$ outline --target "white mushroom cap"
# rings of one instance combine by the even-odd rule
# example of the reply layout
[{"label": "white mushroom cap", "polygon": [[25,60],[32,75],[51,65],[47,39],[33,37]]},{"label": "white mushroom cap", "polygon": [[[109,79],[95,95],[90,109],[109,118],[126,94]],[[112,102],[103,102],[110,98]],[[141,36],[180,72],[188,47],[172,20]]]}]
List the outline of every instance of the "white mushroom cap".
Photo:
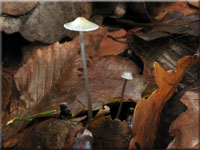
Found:
[{"label": "white mushroom cap", "polygon": [[74,20],[74,21],[64,24],[64,27],[69,30],[76,31],[92,31],[98,29],[99,27],[98,25],[89,21],[83,17],[79,17]]},{"label": "white mushroom cap", "polygon": [[122,73],[121,78],[129,80],[133,80],[133,77],[131,72],[127,71],[126,71]]}]

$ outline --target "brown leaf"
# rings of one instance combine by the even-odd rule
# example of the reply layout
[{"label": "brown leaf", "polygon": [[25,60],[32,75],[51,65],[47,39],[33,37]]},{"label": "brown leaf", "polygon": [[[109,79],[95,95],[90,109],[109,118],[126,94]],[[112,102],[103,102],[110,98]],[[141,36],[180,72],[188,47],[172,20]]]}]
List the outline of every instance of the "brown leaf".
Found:
[{"label": "brown leaf", "polygon": [[[96,57],[90,63],[88,67],[88,73],[90,81],[91,97],[92,97],[93,109],[94,110],[100,109],[102,105],[106,100],[121,96],[121,92],[124,80],[120,77],[123,71],[129,70],[135,75],[132,81],[127,82],[127,86],[125,92],[124,99],[131,99],[136,102],[141,99],[141,95],[144,90],[147,84],[143,81],[142,76],[138,75],[139,70],[137,66],[133,62],[126,58],[118,56],[105,56],[100,58]],[[83,70],[81,70],[78,80],[71,78],[62,82],[56,89],[60,89],[57,91],[53,91],[49,92],[48,96],[41,102],[39,107],[43,108],[48,106],[48,109],[53,109],[49,107],[56,104],[54,103],[60,103],[66,100],[70,110],[74,113],[81,110],[87,110],[87,97],[85,89],[85,83],[83,75]],[[69,89],[69,91],[66,90]]]},{"label": "brown leaf", "polygon": [[2,123],[5,124],[5,122],[8,120],[9,116],[8,118],[9,114],[8,105],[9,105],[12,92],[12,87],[11,87],[13,82],[12,81],[12,76],[11,76],[8,74],[4,72],[2,74],[2,101],[1,99],[2,107]]},{"label": "brown leaf", "polygon": [[[93,105],[93,110],[97,110],[101,108],[102,105],[106,100],[121,96],[121,92],[124,80],[120,77],[123,71],[129,70],[135,75],[133,80],[127,83],[127,85],[124,97],[125,99],[129,98],[136,102],[141,99],[141,95],[147,84],[143,81],[142,76],[138,75],[139,70],[137,66],[131,61],[129,59],[118,56],[105,56],[100,58],[96,57],[90,63],[88,67],[88,73],[90,81],[90,85],[92,101]],[[37,106],[37,109],[43,109],[47,107],[52,110],[52,106],[56,103],[60,103],[66,101],[68,105],[70,110],[74,113],[79,112],[83,110],[87,110],[87,97],[85,89],[85,83],[83,75],[83,70],[81,70],[79,76],[78,80],[73,78],[69,78],[69,80],[66,80],[56,87],[57,91],[53,90],[48,93],[46,98],[40,103],[40,106]]]},{"label": "brown leaf", "polygon": [[11,119],[12,115],[11,112],[12,110],[16,110],[18,109],[16,103],[14,103],[14,101],[17,102],[19,97],[19,92],[17,90],[16,85],[15,87],[13,76],[14,76],[14,72],[9,69],[3,68],[2,77],[2,108],[2,125],[5,125],[8,120]]},{"label": "brown leaf", "polygon": [[[93,108],[95,109],[99,109],[102,103],[106,100],[111,99],[114,97],[119,97],[121,96],[121,92],[124,81],[121,77],[121,74],[125,71],[131,71],[134,76],[133,80],[127,82],[127,84],[124,96],[125,99],[129,99],[129,98],[137,102],[141,99],[141,94],[144,90],[146,86],[146,83],[145,83],[140,75],[138,75],[139,71],[139,68],[131,61],[129,59],[118,56],[103,56],[105,57],[97,58],[93,59],[90,66],[89,67],[88,72],[90,79],[91,83],[90,83],[92,99],[93,99]],[[87,100],[85,90],[81,90],[76,97],[84,103],[87,103]]]},{"label": "brown leaf", "polygon": [[81,124],[79,125],[76,127],[75,127],[69,132],[67,138],[66,136],[65,144],[63,148],[68,149],[72,148],[74,144],[76,135],[79,130],[83,129],[83,125]]},{"label": "brown leaf", "polygon": [[155,18],[155,19],[159,20],[163,19],[166,15],[168,13],[179,12],[183,13],[184,15],[185,16],[199,12],[198,10],[188,6],[187,2],[173,2],[171,3],[162,3],[161,7],[157,7],[155,10],[155,13],[158,14]]},{"label": "brown leaf", "polygon": [[[34,51],[34,55],[30,58],[27,61],[18,71],[15,76],[15,82],[21,94],[20,101],[19,107],[21,111],[17,116],[22,116],[36,113],[54,109],[59,110],[57,106],[61,103],[66,102],[70,110],[73,113],[84,109],[87,110],[87,99],[84,80],[82,62],[80,55],[79,36],[72,41],[61,44],[57,43]],[[98,45],[104,35],[104,29],[85,34],[85,46],[88,65],[88,72],[89,74],[91,91],[93,103],[93,109],[99,109],[106,100],[115,97],[120,97],[122,86],[124,81],[120,78],[122,72],[128,70],[132,72],[135,76],[133,81],[128,82],[125,94],[125,98],[130,98],[136,101],[141,99],[141,92],[145,89],[146,85],[141,76],[137,75],[139,71],[138,67],[130,60],[126,58],[118,56],[109,56],[98,58],[97,56],[98,50],[97,52]],[[19,121],[5,128],[5,134],[8,130],[10,134],[17,132],[21,129],[23,129],[23,121]],[[28,108],[24,107],[21,103],[25,103]]]},{"label": "brown leaf", "polygon": [[100,44],[99,50],[98,51],[98,55],[99,57],[109,55],[117,55],[123,52],[128,48],[127,44],[123,43],[121,43],[117,42],[112,39],[106,36],[109,35],[110,35],[114,37],[121,37],[125,35],[126,33],[126,31],[122,29],[121,30],[112,32],[107,32],[104,37]]},{"label": "brown leaf", "polygon": [[15,82],[17,87],[21,94],[20,99],[20,100],[25,102],[27,108],[34,107],[32,106],[39,102],[43,97],[51,88],[54,83],[59,79],[62,72],[66,65],[67,64],[71,64],[73,61],[75,55],[75,51],[72,50],[76,47],[75,46],[72,42],[72,44],[67,43],[66,42],[65,47],[58,43],[55,43],[55,44],[48,47],[44,50],[39,49],[33,56],[33,57],[28,60],[27,63],[22,66],[15,75]]},{"label": "brown leaf", "polygon": [[[143,40],[136,37],[129,41],[129,45],[130,49],[134,51],[138,57],[139,56],[141,58],[144,64],[143,76],[146,82],[155,83],[153,65],[155,61],[159,63],[164,69],[169,70],[175,70],[176,68],[176,62],[181,58],[188,55],[192,55],[196,53],[196,49],[197,49],[199,45],[198,41],[198,37],[192,36],[185,36],[181,34],[172,38],[170,37],[165,37],[154,40],[148,42]],[[197,78],[198,69],[197,65],[196,65],[186,72],[184,79],[191,80],[193,80]],[[152,38],[151,34],[147,35],[145,36]]]},{"label": "brown leaf", "polygon": [[160,20],[157,22],[150,24],[148,24],[152,26],[151,28],[147,28],[142,32],[141,30],[137,31],[131,30],[128,32],[132,32],[140,38],[146,41],[149,41],[157,39],[162,37],[166,37],[170,36],[174,34],[182,34],[194,36],[199,36],[199,13],[195,13],[190,15],[184,16],[185,15],[180,12],[176,12],[176,11],[172,13],[168,13],[162,20]]},{"label": "brown leaf", "polygon": [[[26,106],[24,109],[22,106],[21,111],[34,106],[39,103],[42,99],[58,82],[62,82],[63,78],[66,80],[75,81],[80,80],[77,72],[77,68],[82,68],[82,63],[80,53],[80,39],[78,35],[74,40],[70,42],[66,42],[63,44],[56,43],[52,45],[36,50],[32,57],[28,59],[28,60],[18,71],[14,76],[16,85],[21,94],[20,99],[20,103],[24,102]],[[86,54],[87,58],[97,55],[97,48],[104,34],[104,29],[100,28],[100,29],[94,32],[85,33],[85,40]],[[71,82],[68,86],[69,86],[75,82]],[[67,75],[64,78],[63,75]]]},{"label": "brown leaf", "polygon": [[3,97],[2,104],[2,110],[5,111],[8,104],[9,104],[12,91],[12,86],[11,88],[12,82],[12,76],[11,76],[8,74],[3,72],[2,77],[2,99]]},{"label": "brown leaf", "polygon": [[[136,102],[141,99],[141,95],[145,88],[146,88],[146,84],[143,80],[142,75],[137,75],[139,70],[135,64],[131,61],[129,59],[118,56],[106,56],[101,58],[95,57],[90,63],[88,67],[88,72],[90,81],[91,97],[92,97],[93,109],[94,110],[100,109],[102,105],[106,100],[121,96],[121,92],[124,80],[120,77],[123,71],[129,70],[135,75],[132,81],[127,82],[127,86],[125,92],[124,99],[131,99]],[[37,110],[49,110],[54,109],[55,105],[63,102],[67,102],[68,106],[72,113],[81,112],[79,111],[87,110],[87,97],[85,89],[85,83],[83,75],[83,70],[80,70],[80,75],[79,73],[78,79],[74,78],[70,78],[61,82],[47,94],[45,98],[40,103],[40,105],[37,105]]]},{"label": "brown leaf", "polygon": [[158,121],[160,117],[161,112],[165,104],[170,98],[173,94],[180,81],[187,70],[188,69],[193,65],[197,63],[200,59],[199,55],[195,55],[193,56],[186,56],[180,59],[177,64],[176,71],[177,72],[171,71],[173,70],[166,71],[156,62],[154,63],[155,75],[155,79],[158,86],[158,90],[157,90],[153,93],[149,99],[143,99],[137,104],[134,112],[133,123],[133,129],[132,127],[134,137],[133,138],[130,143],[129,148],[136,148],[135,143],[139,144],[141,148],[152,148],[154,142],[156,138],[156,133]]},{"label": "brown leaf", "polygon": [[43,120],[43,121],[33,125],[29,131],[30,132],[27,132],[17,144],[17,149],[21,149],[26,148],[31,149],[29,148],[37,147],[41,149],[46,149],[53,148],[57,149],[59,148],[63,148],[66,140],[70,134],[68,133],[72,130],[74,130],[73,128],[77,127],[79,125],[75,122],[72,123],[72,122],[68,120],[61,120],[53,118],[47,120]]},{"label": "brown leaf", "polygon": [[94,138],[94,147],[92,148],[101,148],[105,149],[112,148],[114,149],[119,148],[127,149],[128,147],[128,143],[129,143],[132,136],[131,130],[127,123],[125,121],[121,122],[120,120],[112,120],[110,116],[104,117],[106,116],[101,116],[91,122],[88,127],[89,130],[92,131]]},{"label": "brown leaf", "polygon": [[11,148],[15,147],[20,140],[29,132],[30,132],[31,128],[28,129],[20,133],[16,133],[12,134],[9,136],[8,137],[5,141],[4,141],[2,146],[4,147],[2,148]]},{"label": "brown leaf", "polygon": [[187,3],[192,6],[198,8],[200,7],[199,0],[195,1],[192,1],[188,0]]},{"label": "brown leaf", "polygon": [[198,149],[200,145],[198,147],[199,141],[199,113],[199,109],[198,105],[199,97],[200,96],[198,91],[189,91],[185,93],[185,94],[181,99],[181,100],[188,108],[185,112],[180,115],[171,125],[169,131],[171,136],[175,136],[174,139],[168,146],[169,149],[194,148],[195,148],[196,145]]}]

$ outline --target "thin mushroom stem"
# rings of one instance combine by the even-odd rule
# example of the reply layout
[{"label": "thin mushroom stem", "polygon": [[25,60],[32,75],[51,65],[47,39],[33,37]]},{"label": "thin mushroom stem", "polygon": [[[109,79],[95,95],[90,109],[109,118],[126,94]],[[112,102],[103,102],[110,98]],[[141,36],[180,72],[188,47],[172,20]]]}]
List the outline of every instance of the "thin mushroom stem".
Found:
[{"label": "thin mushroom stem", "polygon": [[79,32],[80,34],[81,50],[82,59],[84,71],[85,83],[87,95],[88,103],[88,120],[91,121],[92,117],[92,103],[90,91],[89,82],[88,75],[87,66],[85,54],[84,41],[83,32],[81,31]]},{"label": "thin mushroom stem", "polygon": [[124,84],[122,90],[120,101],[120,105],[118,110],[116,118],[119,118],[120,113],[122,108],[123,102],[124,93],[127,81],[127,79],[125,79]]}]

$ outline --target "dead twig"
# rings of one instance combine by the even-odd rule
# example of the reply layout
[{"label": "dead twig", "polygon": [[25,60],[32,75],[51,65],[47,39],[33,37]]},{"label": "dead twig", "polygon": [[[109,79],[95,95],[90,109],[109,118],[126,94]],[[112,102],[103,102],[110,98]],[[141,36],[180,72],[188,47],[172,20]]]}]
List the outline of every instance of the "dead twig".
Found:
[{"label": "dead twig", "polygon": [[110,35],[107,35],[108,38],[110,38],[115,41],[120,43],[124,43],[127,44],[129,42],[125,41],[118,40],[118,38],[123,38],[121,37],[114,37]]}]

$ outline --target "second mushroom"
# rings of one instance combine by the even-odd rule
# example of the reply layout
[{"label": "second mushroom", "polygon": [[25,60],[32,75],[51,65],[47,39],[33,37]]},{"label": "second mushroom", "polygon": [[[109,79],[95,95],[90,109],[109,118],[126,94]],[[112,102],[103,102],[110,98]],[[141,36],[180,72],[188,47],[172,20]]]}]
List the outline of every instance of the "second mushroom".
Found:
[{"label": "second mushroom", "polygon": [[120,100],[120,104],[118,110],[116,118],[120,118],[119,117],[122,107],[123,103],[123,99],[126,85],[128,79],[129,80],[133,80],[132,73],[128,71],[126,71],[122,73],[121,78],[126,79],[124,81],[124,85],[123,86]]}]

